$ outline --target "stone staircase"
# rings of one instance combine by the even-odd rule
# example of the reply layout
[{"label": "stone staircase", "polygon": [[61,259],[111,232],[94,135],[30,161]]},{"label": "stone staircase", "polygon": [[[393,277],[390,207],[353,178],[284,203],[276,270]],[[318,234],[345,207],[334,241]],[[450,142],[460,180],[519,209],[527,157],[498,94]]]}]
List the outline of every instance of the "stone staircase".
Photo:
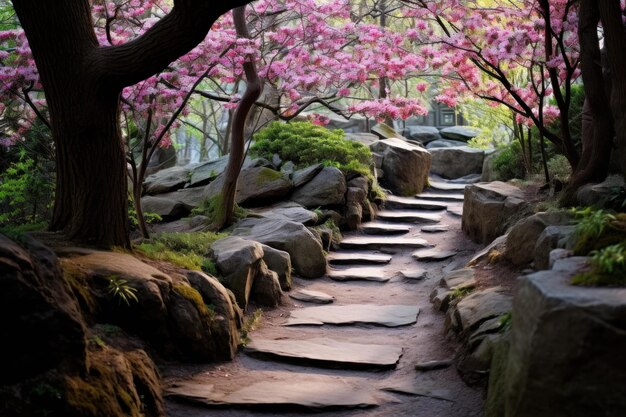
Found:
[{"label": "stone staircase", "polygon": [[266,322],[251,335],[251,341],[233,362],[196,369],[193,376],[168,379],[168,410],[171,416],[254,416],[269,412],[289,416],[312,412],[336,416],[480,416],[482,404],[481,392],[467,387],[449,365],[454,353],[441,331],[443,317],[432,310],[427,297],[445,270],[458,266],[468,255],[456,255],[467,244],[460,231],[460,219],[451,213],[462,210],[463,187],[443,181],[431,181],[431,188],[415,198],[390,197],[374,222],[363,224],[361,231],[347,234],[339,245],[340,250],[328,254],[329,269],[326,277],[318,280],[296,279],[289,301],[282,309],[267,313]]}]

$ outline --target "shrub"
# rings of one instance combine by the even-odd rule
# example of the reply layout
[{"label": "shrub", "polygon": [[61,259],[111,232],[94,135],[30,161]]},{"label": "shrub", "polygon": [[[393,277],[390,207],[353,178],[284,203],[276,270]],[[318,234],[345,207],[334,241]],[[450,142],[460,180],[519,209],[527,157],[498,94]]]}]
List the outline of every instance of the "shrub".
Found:
[{"label": "shrub", "polygon": [[313,124],[309,122],[293,122],[287,123],[273,122],[254,136],[255,142],[250,149],[252,155],[265,158],[270,160],[274,154],[278,154],[283,161],[291,161],[300,168],[318,163],[339,168],[345,173],[358,173],[371,179],[370,165],[372,158],[370,150],[363,144],[345,139],[343,130],[331,130]]},{"label": "shrub", "polygon": [[574,252],[578,255],[587,255],[592,251],[601,249],[607,246],[613,245],[618,243],[626,238],[626,214],[623,213],[617,214],[602,210],[596,210],[589,207],[583,209],[572,209],[574,215],[579,219],[575,229],[575,241]]},{"label": "shrub", "polygon": [[524,166],[521,145],[517,142],[513,142],[505,147],[500,149],[498,154],[493,158],[493,167],[499,178],[506,181],[510,179],[517,178],[522,179],[526,176],[526,172]]},{"label": "shrub", "polygon": [[554,178],[564,183],[568,182],[570,177],[572,173],[571,165],[567,159],[564,155],[556,155],[548,161],[548,169],[552,176]]}]

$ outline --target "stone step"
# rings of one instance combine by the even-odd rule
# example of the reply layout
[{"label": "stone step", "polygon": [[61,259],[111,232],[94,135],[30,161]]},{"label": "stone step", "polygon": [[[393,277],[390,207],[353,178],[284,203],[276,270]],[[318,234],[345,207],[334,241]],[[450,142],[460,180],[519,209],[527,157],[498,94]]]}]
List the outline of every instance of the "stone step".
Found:
[{"label": "stone step", "polygon": [[294,299],[300,301],[318,304],[331,304],[336,299],[332,296],[322,292],[318,291],[309,290],[301,289],[289,293],[289,296]]},{"label": "stone step", "polygon": [[391,224],[376,222],[370,222],[362,224],[361,229],[362,232],[369,235],[402,235],[408,233],[412,227],[401,225]]},{"label": "stone step", "polygon": [[426,233],[439,233],[446,232],[450,230],[448,226],[440,225],[428,225],[430,226],[425,226],[420,229],[421,232]]},{"label": "stone step", "polygon": [[292,311],[289,320],[283,324],[286,326],[303,325],[322,325],[326,324],[339,325],[347,325],[368,324],[389,327],[399,327],[413,324],[417,322],[417,317],[420,311],[418,307],[414,305],[383,305],[361,304],[352,304],[350,305],[339,306],[331,305],[327,306],[307,307]]},{"label": "stone step", "polygon": [[356,267],[352,268],[330,270],[327,276],[336,281],[350,281],[359,280],[379,282],[386,282],[390,280],[390,277],[385,277],[383,268],[377,267]]},{"label": "stone step", "polygon": [[431,178],[429,180],[429,190],[448,191],[464,191],[467,184],[462,184],[449,182],[441,180],[438,180]]},{"label": "stone step", "polygon": [[441,215],[430,213],[426,213],[410,210],[382,210],[377,213],[377,219],[392,222],[397,222],[421,224],[426,224],[439,223],[443,219]]},{"label": "stone step", "polygon": [[435,249],[428,249],[426,250],[421,250],[415,251],[412,255],[416,260],[421,261],[441,261],[453,257],[458,253],[456,251]]},{"label": "stone step", "polygon": [[321,367],[331,367],[345,369],[394,369],[402,355],[402,348],[391,345],[380,345],[345,342],[324,338],[315,338],[306,340],[294,339],[266,340],[254,340],[246,346],[245,351],[248,355],[262,359],[281,360],[300,365],[313,365]]},{"label": "stone step", "polygon": [[425,240],[420,238],[392,237],[387,237],[379,236],[375,237],[359,236],[346,238],[340,242],[340,247],[347,249],[370,249],[393,248],[401,247],[412,248],[420,248],[430,247],[434,246]]},{"label": "stone step", "polygon": [[380,254],[371,254],[359,252],[332,252],[327,257],[328,262],[333,265],[369,264],[388,264],[392,259],[392,255]]},{"label": "stone step", "polygon": [[206,407],[250,408],[270,412],[296,410],[308,412],[317,412],[327,410],[350,409],[361,409],[379,405],[379,401],[374,395],[376,391],[370,387],[368,381],[362,378],[325,376],[308,373],[253,371],[220,379],[218,384],[213,377],[201,374],[189,380],[177,382],[166,390],[165,396],[194,403]]},{"label": "stone step", "polygon": [[453,192],[447,193],[428,191],[415,195],[416,198],[428,201],[454,202],[462,202],[464,199],[464,195],[460,193],[455,193]]},{"label": "stone step", "polygon": [[447,211],[451,214],[457,217],[462,217],[463,213],[463,207],[461,206],[450,206],[452,207],[448,207]]},{"label": "stone step", "polygon": [[383,206],[387,209],[406,209],[429,210],[437,211],[438,210],[445,210],[448,205],[440,202],[435,202],[417,198],[395,196],[389,195],[386,199]]}]

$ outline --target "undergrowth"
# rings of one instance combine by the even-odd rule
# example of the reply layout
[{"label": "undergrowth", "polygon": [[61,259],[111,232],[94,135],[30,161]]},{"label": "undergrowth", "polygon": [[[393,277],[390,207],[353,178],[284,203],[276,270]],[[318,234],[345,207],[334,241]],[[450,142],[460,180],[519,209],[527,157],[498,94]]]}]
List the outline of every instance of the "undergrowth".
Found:
[{"label": "undergrowth", "polygon": [[588,286],[626,286],[626,241],[614,245],[611,245],[599,250],[590,252],[590,258],[591,270],[577,274],[572,280],[573,285]]},{"label": "undergrowth", "polygon": [[257,309],[250,315],[245,317],[241,330],[241,345],[245,347],[250,341],[249,335],[262,321],[263,316],[263,312],[261,309]]},{"label": "undergrowth", "polygon": [[203,232],[192,232],[188,233],[162,233],[154,236],[138,245],[136,249],[144,255],[152,259],[170,262],[186,269],[195,270],[201,270],[212,275],[217,275],[217,271],[213,262],[210,258],[210,246],[217,240],[225,237],[228,235],[223,233]]}]

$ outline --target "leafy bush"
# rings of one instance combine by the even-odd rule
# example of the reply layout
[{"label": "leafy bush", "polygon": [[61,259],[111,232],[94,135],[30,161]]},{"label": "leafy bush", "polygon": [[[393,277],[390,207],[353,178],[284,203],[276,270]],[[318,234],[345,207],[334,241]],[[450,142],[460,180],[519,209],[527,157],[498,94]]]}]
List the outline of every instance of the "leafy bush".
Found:
[{"label": "leafy bush", "polygon": [[5,171],[0,174],[0,217],[0,226],[10,224],[15,225],[29,223],[38,223],[48,220],[52,205],[54,192],[53,179],[46,168],[46,164],[41,164],[23,154],[18,161],[11,163]]},{"label": "leafy bush", "polygon": [[158,260],[167,261],[187,269],[196,270],[201,270],[210,274],[215,275],[217,271],[214,264],[210,258],[210,245],[217,240],[227,236],[226,234],[207,232],[194,232],[192,233],[163,233],[156,235],[150,239],[139,244],[136,249],[144,255],[150,258]]},{"label": "leafy bush", "polygon": [[626,242],[621,242],[590,253],[591,257],[590,262],[592,266],[592,270],[577,274],[572,281],[573,285],[590,286],[622,286],[626,285]]},{"label": "leafy bush", "polygon": [[505,180],[516,178],[522,179],[527,175],[524,166],[521,145],[517,142],[513,142],[505,147],[500,149],[498,154],[493,158],[493,167],[499,178]]},{"label": "leafy bush", "polygon": [[548,165],[548,169],[552,177],[564,183],[568,182],[572,172],[571,166],[567,158],[563,155],[556,155],[550,159],[547,164]]},{"label": "leafy bush", "polygon": [[263,157],[270,160],[274,154],[278,154],[283,161],[291,161],[300,168],[319,163],[329,166],[337,167],[345,173],[358,173],[371,179],[372,175],[369,168],[372,158],[370,150],[359,142],[345,140],[343,130],[331,130],[313,124],[309,122],[292,122],[288,123],[274,122],[254,136],[255,142],[250,149],[251,154],[258,157]]},{"label": "leafy bush", "polygon": [[574,247],[575,254],[580,255],[586,255],[593,251],[618,243],[623,240],[626,240],[626,213],[621,213],[617,214],[602,210],[596,210],[589,207],[583,209],[573,209],[574,215],[579,219],[575,229],[575,235],[576,243]]}]

